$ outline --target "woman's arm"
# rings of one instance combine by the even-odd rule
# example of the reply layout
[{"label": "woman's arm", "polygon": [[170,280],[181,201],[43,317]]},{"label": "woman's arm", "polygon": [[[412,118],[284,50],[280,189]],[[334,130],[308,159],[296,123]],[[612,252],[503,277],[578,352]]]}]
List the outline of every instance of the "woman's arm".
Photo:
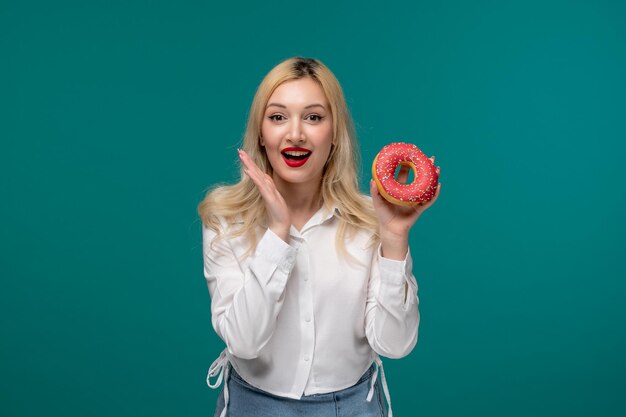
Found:
[{"label": "woman's arm", "polygon": [[[418,299],[417,294],[418,286],[412,271],[412,262],[409,249],[408,240],[410,230],[422,213],[435,202],[439,195],[440,183],[433,198],[427,203],[414,207],[397,206],[386,201],[379,193],[375,183],[371,180],[370,191],[379,224],[379,234],[381,243],[372,263],[366,308],[366,335],[371,346],[378,353],[384,356],[395,358],[406,356],[414,347],[417,341],[419,321]],[[409,167],[402,166],[397,179],[401,183],[407,183]],[[434,156],[430,159],[434,162]]]},{"label": "woman's arm", "polygon": [[408,355],[417,343],[420,316],[418,308],[419,300],[417,294],[418,286],[412,271],[412,263],[410,252],[406,253],[405,259],[401,261],[384,258],[381,254],[381,247],[379,246],[372,263],[366,305],[366,336],[372,349],[381,355],[392,358],[398,358]]},{"label": "woman's arm", "polygon": [[291,221],[289,211],[282,196],[277,190],[271,177],[260,170],[251,158],[243,151],[239,149],[238,153],[243,166],[244,173],[251,179],[261,194],[266,208],[268,228],[258,243],[247,267],[238,258],[230,243],[225,240],[221,240],[212,246],[211,242],[215,239],[215,232],[203,227],[205,274],[211,296],[212,322],[216,331],[226,344],[231,354],[246,359],[257,357],[260,351],[268,342],[273,333],[278,315],[284,300],[283,296],[289,274],[295,262],[296,249],[288,244]]},{"label": "woman's arm", "polygon": [[255,358],[270,339],[273,333],[278,315],[283,304],[285,287],[291,270],[295,262],[296,249],[288,244],[269,228],[259,241],[247,267],[237,258],[229,240],[223,239],[210,246],[217,235],[214,231],[203,226],[204,273],[211,298],[212,323],[216,332],[224,342],[232,355],[245,359]]}]

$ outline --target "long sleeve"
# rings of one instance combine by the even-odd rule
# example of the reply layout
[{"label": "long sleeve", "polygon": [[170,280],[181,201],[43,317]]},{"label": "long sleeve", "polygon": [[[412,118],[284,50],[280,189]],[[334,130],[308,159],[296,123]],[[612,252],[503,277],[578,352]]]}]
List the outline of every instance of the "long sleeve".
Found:
[{"label": "long sleeve", "polygon": [[[391,358],[400,358],[409,354],[417,343],[419,321],[420,317],[418,308],[419,300],[417,294],[418,286],[412,271],[412,261],[409,248],[405,260],[399,261],[383,258],[379,247],[373,258],[368,289],[365,320],[367,339],[373,350],[379,354]],[[408,282],[408,291],[404,288]]]},{"label": "long sleeve", "polygon": [[243,359],[254,359],[270,339],[274,330],[277,317],[283,304],[285,287],[295,262],[296,249],[282,240],[269,229],[264,233],[249,259],[238,259],[228,239],[222,239],[211,245],[216,236],[215,232],[203,225],[204,275],[206,279],[211,299],[212,324],[216,332],[225,343],[230,353]]}]

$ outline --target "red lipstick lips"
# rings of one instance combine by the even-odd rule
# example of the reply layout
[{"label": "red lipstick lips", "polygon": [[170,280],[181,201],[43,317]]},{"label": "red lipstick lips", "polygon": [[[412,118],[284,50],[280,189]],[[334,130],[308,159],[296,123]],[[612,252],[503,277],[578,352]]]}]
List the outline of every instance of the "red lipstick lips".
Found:
[{"label": "red lipstick lips", "polygon": [[287,147],[289,148],[284,148],[281,152],[283,159],[288,166],[294,168],[299,167],[305,164],[312,153],[310,150],[304,148],[296,147]]}]

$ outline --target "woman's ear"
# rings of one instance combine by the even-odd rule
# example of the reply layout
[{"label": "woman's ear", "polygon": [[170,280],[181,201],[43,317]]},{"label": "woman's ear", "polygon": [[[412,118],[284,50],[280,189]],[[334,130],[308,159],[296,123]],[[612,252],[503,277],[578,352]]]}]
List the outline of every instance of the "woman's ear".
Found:
[{"label": "woman's ear", "polygon": [[259,142],[261,147],[262,147],[266,146],[264,145],[264,141],[262,137],[263,136],[259,136]]}]

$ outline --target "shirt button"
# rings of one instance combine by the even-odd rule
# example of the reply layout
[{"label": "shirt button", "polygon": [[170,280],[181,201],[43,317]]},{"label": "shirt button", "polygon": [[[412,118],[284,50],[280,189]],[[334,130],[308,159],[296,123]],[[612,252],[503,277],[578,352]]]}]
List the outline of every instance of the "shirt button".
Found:
[{"label": "shirt button", "polygon": [[306,322],[310,322],[311,321],[311,317],[310,316],[306,316],[305,319]]},{"label": "shirt button", "polygon": [[308,362],[310,359],[310,358],[307,354],[304,358],[304,361]]},{"label": "shirt button", "polygon": [[304,278],[304,281],[308,281],[308,276],[304,276],[303,280]]}]

